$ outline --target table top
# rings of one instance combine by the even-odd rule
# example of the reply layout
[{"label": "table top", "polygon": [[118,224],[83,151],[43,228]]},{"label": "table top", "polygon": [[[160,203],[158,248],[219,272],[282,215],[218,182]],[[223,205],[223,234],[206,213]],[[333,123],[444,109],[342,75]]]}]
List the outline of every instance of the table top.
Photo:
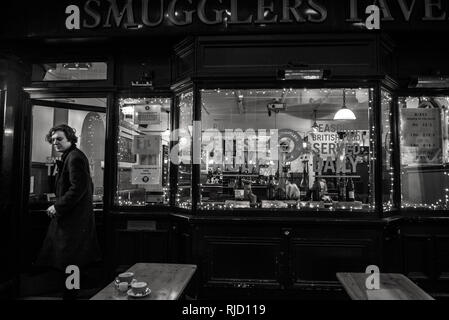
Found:
[{"label": "table top", "polygon": [[114,281],[107,286],[90,299],[93,300],[165,300],[177,300],[181,296],[183,291],[191,279],[197,268],[196,265],[184,264],[141,263],[137,263],[128,269],[127,272],[134,272],[134,278],[139,281],[147,282],[151,292],[148,296],[139,298],[129,297],[126,292],[122,293],[117,290]]},{"label": "table top", "polygon": [[367,289],[365,283],[367,278],[371,274],[363,273],[337,273],[337,277],[344,287],[349,296],[354,300],[435,300],[420,288],[408,278],[402,274],[390,273],[379,273],[380,287],[379,289]]}]

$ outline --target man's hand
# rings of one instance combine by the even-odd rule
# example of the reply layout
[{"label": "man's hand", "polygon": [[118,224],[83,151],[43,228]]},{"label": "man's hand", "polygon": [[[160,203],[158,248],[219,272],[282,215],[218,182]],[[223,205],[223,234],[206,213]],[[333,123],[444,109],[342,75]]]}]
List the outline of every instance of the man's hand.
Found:
[{"label": "man's hand", "polygon": [[56,214],[56,210],[53,204],[52,206],[50,206],[47,210],[47,214],[50,218],[54,218]]}]

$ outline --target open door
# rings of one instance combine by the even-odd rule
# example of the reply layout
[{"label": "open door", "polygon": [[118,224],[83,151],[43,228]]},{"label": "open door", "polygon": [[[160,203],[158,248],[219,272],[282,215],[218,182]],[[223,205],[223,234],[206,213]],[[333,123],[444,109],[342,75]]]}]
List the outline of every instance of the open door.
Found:
[{"label": "open door", "polygon": [[93,191],[94,210],[96,214],[97,234],[101,245],[102,234],[101,230],[104,187],[104,167],[107,97],[77,97],[31,99],[29,108],[30,120],[29,119],[30,128],[27,145],[29,152],[27,167],[28,173],[24,179],[27,186],[24,190],[28,190],[25,198],[27,205],[24,211],[21,229],[26,231],[23,237],[23,243],[21,259],[22,270],[20,292],[20,297],[47,296],[57,294],[58,288],[56,283],[52,283],[49,275],[37,272],[33,266],[42,245],[50,220],[46,214],[46,209],[54,203],[55,197],[56,160],[60,159],[61,154],[57,153],[51,145],[46,140],[46,135],[53,126],[65,123],[75,129],[78,139],[77,146],[88,158],[90,166],[90,172],[94,186]]}]

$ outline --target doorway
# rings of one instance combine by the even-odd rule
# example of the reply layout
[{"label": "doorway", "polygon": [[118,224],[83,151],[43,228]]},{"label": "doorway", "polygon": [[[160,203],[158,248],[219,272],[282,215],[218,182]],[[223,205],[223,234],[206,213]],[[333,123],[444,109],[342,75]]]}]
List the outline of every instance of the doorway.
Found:
[{"label": "doorway", "polygon": [[30,99],[28,115],[30,115],[29,125],[30,125],[29,135],[26,139],[29,152],[28,161],[28,172],[25,176],[25,184],[30,187],[24,197],[27,204],[21,223],[22,237],[21,263],[22,269],[20,292],[20,297],[50,297],[59,295],[59,285],[53,281],[53,277],[48,273],[38,269],[33,266],[44,240],[50,220],[46,214],[46,209],[55,202],[55,192],[56,162],[61,156],[46,140],[46,135],[52,127],[61,124],[66,124],[75,129],[76,135],[78,139],[77,146],[87,157],[93,184],[93,197],[95,217],[97,228],[97,236],[101,247],[103,247],[103,219],[104,182],[106,131],[107,97],[60,96],[56,97],[47,96],[37,99]]}]

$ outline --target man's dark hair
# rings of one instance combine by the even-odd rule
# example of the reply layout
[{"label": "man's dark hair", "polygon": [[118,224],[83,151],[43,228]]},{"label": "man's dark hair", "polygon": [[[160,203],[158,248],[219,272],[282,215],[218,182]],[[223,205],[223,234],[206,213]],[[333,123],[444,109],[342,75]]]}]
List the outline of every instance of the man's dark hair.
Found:
[{"label": "man's dark hair", "polygon": [[60,124],[51,128],[46,136],[46,141],[50,143],[52,142],[51,139],[52,135],[57,131],[62,131],[65,135],[68,141],[74,143],[72,144],[77,144],[78,139],[75,133],[76,131],[75,129],[65,124]]}]

